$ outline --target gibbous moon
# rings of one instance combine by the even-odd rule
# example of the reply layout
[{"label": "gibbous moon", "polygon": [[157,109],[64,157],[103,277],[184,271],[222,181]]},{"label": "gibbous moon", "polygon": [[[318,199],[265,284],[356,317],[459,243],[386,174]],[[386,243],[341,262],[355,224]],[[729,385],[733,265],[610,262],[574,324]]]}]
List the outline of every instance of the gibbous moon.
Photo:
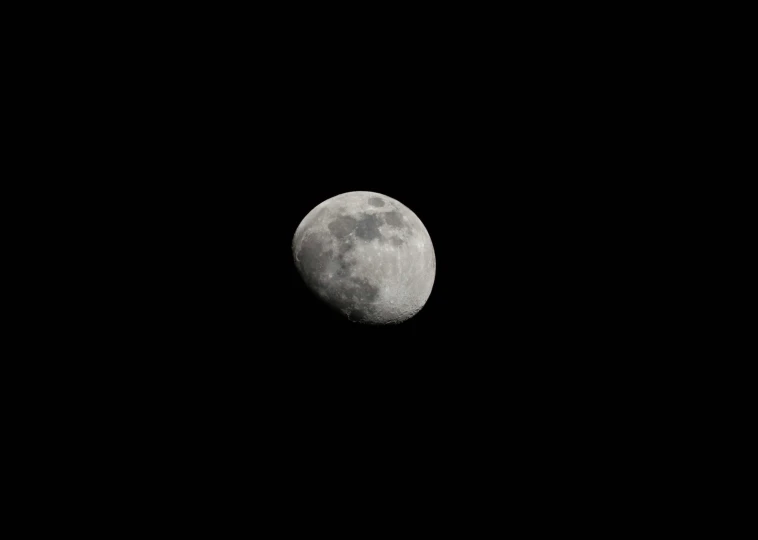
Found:
[{"label": "gibbous moon", "polygon": [[374,192],[356,191],[341,194],[324,201],[308,213],[298,227],[293,237],[292,248],[296,266],[307,286],[327,304],[343,313],[351,321],[372,324],[400,323],[414,316],[424,305],[431,294],[436,272],[435,254],[429,233],[419,218],[407,207],[393,198]]}]

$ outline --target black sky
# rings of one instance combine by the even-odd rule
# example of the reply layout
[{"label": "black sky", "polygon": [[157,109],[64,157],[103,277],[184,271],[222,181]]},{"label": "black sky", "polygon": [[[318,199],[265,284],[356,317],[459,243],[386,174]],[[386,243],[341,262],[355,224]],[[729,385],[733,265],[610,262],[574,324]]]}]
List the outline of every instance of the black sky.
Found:
[{"label": "black sky", "polygon": [[[100,319],[97,335],[113,365],[105,394],[121,388],[159,436],[168,429],[203,434],[206,447],[216,440],[238,460],[263,445],[268,459],[284,459],[290,472],[323,470],[306,459],[359,459],[366,448],[384,448],[424,469],[442,449],[471,447],[471,456],[498,452],[504,437],[514,466],[527,461],[546,467],[557,444],[563,457],[584,426],[621,388],[637,325],[625,308],[635,284],[619,275],[635,262],[618,251],[625,237],[617,225],[636,186],[634,166],[615,134],[630,106],[614,94],[617,83],[607,58],[593,57],[580,44],[566,49],[565,35],[544,31],[542,17],[528,31],[515,19],[502,28],[413,26],[401,35],[374,34],[375,38],[330,38],[330,33],[255,32],[244,24],[198,33],[196,27],[176,28],[192,38],[173,38],[159,48],[145,48],[143,63],[129,50],[130,68],[121,63],[98,96],[108,105],[100,122],[119,128],[119,143],[103,138],[97,156],[115,194],[101,211],[119,226],[102,241],[116,253],[100,302],[118,317]],[[379,192],[401,201],[418,215],[430,233],[437,259],[436,282],[425,308],[408,322],[392,327],[366,327],[350,323],[322,306],[303,285],[292,260],[291,241],[298,224],[313,207],[332,196],[357,189]],[[336,442],[349,450],[335,455]],[[590,429],[607,424],[599,417]]]}]

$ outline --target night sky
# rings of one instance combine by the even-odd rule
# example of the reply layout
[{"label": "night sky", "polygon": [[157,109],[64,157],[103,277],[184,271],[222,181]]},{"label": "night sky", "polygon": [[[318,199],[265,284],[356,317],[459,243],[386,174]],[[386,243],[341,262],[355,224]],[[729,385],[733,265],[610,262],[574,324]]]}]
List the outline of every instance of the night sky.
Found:
[{"label": "night sky", "polygon": [[[558,458],[570,461],[568,448],[597,435],[617,420],[609,405],[623,389],[642,322],[626,308],[637,284],[624,273],[636,263],[626,250],[628,229],[645,216],[626,222],[627,202],[639,187],[633,161],[611,131],[629,108],[616,106],[606,62],[582,63],[559,40],[549,43],[511,21],[507,30],[452,32],[438,27],[439,42],[410,30],[405,41],[386,34],[361,48],[352,40],[289,39],[283,34],[224,29],[184,47],[180,38],[131,65],[139,77],[117,72],[122,98],[107,98],[109,112],[100,122],[119,127],[119,143],[103,137],[100,174],[113,192],[99,210],[118,225],[100,243],[115,252],[113,261],[101,259],[89,274],[103,280],[97,329],[87,329],[101,342],[103,394],[122,396],[124,418],[138,419],[154,436],[183,449],[194,443],[237,464],[262,451],[258,467],[281,461],[287,476],[327,477],[327,468],[371,462],[374,475],[391,474],[393,459],[442,486],[445,461],[486,476],[498,462],[545,472]],[[327,309],[304,285],[293,262],[290,242],[302,218],[320,202],[347,191],[374,191],[396,199],[414,211],[429,231],[436,253],[436,279],[429,300],[416,316],[397,326],[360,326]],[[369,458],[369,450],[378,450],[385,458]]]}]

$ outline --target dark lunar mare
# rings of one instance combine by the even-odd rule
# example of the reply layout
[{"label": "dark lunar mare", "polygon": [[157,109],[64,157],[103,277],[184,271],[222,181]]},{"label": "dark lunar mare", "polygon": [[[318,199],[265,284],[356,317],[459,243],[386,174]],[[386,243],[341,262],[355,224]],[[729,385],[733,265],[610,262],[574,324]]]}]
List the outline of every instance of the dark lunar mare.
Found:
[{"label": "dark lunar mare", "polygon": [[358,222],[355,232],[356,236],[369,242],[374,239],[384,239],[383,235],[380,233],[379,228],[382,224],[382,220],[376,214],[361,214],[361,218]]},{"label": "dark lunar mare", "polygon": [[344,215],[338,217],[328,224],[329,231],[338,239],[342,239],[354,232],[356,237],[368,241],[375,239],[384,239],[378,228],[384,223],[379,215],[361,213],[356,221],[355,217]]},{"label": "dark lunar mare", "polygon": [[401,214],[394,210],[389,212],[384,213],[384,218],[387,224],[393,227],[400,228],[409,228],[409,225],[403,221]]},{"label": "dark lunar mare", "polygon": [[343,238],[347,236],[356,228],[357,220],[350,216],[340,216],[329,223],[328,228],[333,235],[338,238]]}]

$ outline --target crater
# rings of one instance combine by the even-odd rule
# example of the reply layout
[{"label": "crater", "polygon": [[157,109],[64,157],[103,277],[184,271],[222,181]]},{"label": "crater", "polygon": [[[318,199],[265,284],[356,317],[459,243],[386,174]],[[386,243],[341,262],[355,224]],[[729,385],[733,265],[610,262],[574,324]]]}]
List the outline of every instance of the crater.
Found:
[{"label": "crater", "polygon": [[355,263],[349,262],[343,259],[339,259],[339,266],[335,273],[336,277],[344,279],[349,278],[351,271],[351,267],[355,265]]},{"label": "crater", "polygon": [[372,206],[377,207],[381,207],[385,206],[383,199],[376,197],[373,197],[369,198],[368,203]]},{"label": "crater", "polygon": [[352,217],[343,215],[337,218],[328,224],[328,228],[334,237],[343,238],[347,236],[355,229],[358,222]]},{"label": "crater", "polygon": [[392,245],[397,246],[399,246],[405,243],[403,240],[397,237],[392,237],[391,240]]}]

